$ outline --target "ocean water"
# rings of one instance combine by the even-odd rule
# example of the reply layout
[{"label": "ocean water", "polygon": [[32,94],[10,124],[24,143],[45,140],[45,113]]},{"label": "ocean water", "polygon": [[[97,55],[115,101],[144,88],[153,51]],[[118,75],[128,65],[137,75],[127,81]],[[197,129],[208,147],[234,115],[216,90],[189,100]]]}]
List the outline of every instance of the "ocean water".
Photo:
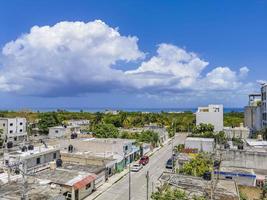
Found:
[{"label": "ocean water", "polygon": [[[107,110],[117,110],[129,112],[149,112],[153,113],[166,112],[187,112],[185,111],[196,112],[197,110],[197,108],[82,108],[84,107],[77,108],[73,107],[59,108],[50,107],[52,108],[29,108],[25,109],[21,108],[7,108],[9,109],[0,108],[0,110],[20,111],[23,110],[30,110],[36,112],[38,111],[43,112],[57,111],[58,109],[63,110],[65,110],[71,112],[80,112],[81,110],[84,112],[103,112]],[[244,112],[244,108],[224,108],[224,112],[226,113],[233,112]]]}]

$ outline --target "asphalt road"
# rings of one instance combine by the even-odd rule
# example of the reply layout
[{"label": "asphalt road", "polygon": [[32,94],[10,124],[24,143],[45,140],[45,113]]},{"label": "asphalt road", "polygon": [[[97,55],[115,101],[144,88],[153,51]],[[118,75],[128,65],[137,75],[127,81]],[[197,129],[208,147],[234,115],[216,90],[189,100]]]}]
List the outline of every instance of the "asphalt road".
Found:
[{"label": "asphalt road", "polygon": [[[171,157],[172,147],[172,141],[168,144],[163,147],[158,151],[151,156],[149,164],[144,167],[138,172],[131,172],[131,200],[146,200],[147,196],[147,183],[146,174],[149,170],[149,198],[155,187],[157,180],[162,173],[165,169],[165,164],[167,160]],[[96,200],[110,200],[108,199],[117,200],[129,200],[129,178],[128,174],[112,186],[106,191],[96,198]],[[186,134],[177,134],[174,139],[173,142],[174,145],[183,144],[186,137]]]}]

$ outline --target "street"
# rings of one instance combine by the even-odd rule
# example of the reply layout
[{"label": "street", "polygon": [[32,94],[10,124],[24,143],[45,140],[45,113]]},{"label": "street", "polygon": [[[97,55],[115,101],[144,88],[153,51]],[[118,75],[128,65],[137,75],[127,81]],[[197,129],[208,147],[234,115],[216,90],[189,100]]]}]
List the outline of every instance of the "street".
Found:
[{"label": "street", "polygon": [[[149,164],[144,167],[138,172],[131,172],[131,200],[145,200],[147,197],[147,183],[146,174],[149,170],[149,198],[155,188],[155,184],[157,180],[162,173],[165,169],[165,164],[167,160],[171,157],[172,153],[171,148],[172,150],[172,142],[169,142],[157,152],[153,154],[150,158]],[[109,199],[116,200],[125,200],[129,199],[129,178],[128,174],[120,180],[99,196],[95,199],[100,200],[105,200]],[[173,145],[183,144],[187,134],[177,134],[173,141]]]}]

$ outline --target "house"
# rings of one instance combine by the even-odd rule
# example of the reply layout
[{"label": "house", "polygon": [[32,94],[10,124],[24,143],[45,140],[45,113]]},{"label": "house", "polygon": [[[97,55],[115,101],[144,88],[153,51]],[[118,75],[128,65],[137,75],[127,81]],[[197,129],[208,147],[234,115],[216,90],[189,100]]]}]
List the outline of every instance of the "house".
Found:
[{"label": "house", "polygon": [[13,144],[18,144],[24,141],[27,141],[27,123],[26,118],[0,118],[0,129],[4,130],[3,131],[3,135],[1,136],[7,140],[7,142],[11,142]]},{"label": "house", "polygon": [[248,127],[244,127],[243,123],[241,123],[239,127],[224,127],[224,129],[223,130],[227,138],[230,139],[234,138],[245,139],[249,138],[250,134],[250,129]]},{"label": "house", "polygon": [[72,139],[66,140],[63,139],[58,141],[59,144],[61,149],[65,151],[67,150],[68,152],[73,153],[91,154],[98,157],[102,157],[106,158],[110,157],[116,160],[116,170],[118,171],[122,170],[125,166],[125,164],[128,164],[132,162],[137,158],[139,157],[140,152],[140,148],[135,146],[134,144],[134,140],[123,139],[117,138],[79,138],[77,139]]},{"label": "house", "polygon": [[262,129],[262,115],[261,98],[261,94],[249,94],[249,100],[248,107],[247,105],[244,109],[244,122],[245,126],[249,128],[252,132],[258,131]]},{"label": "house", "polygon": [[24,164],[25,169],[26,167],[27,172],[34,172],[48,168],[49,168],[49,163],[56,160],[60,158],[60,153],[59,148],[51,146],[41,146],[33,147],[33,145],[28,145],[30,146],[25,146],[20,150],[10,152],[5,154],[4,157],[5,162],[6,166],[11,166],[18,165],[22,171],[22,164]]},{"label": "house", "polygon": [[73,120],[68,120],[67,123],[68,126],[72,126],[81,127],[79,128],[84,129],[89,128],[90,124],[90,120],[83,119],[77,120],[71,119]]},{"label": "house", "polygon": [[207,152],[212,153],[214,151],[215,147],[215,142],[213,138],[207,138],[191,137],[187,137],[185,141],[185,149],[195,149],[199,152]]},{"label": "house", "polygon": [[74,126],[58,126],[49,128],[49,132],[48,137],[52,139],[53,138],[57,138],[66,137],[70,138],[73,133],[79,134],[81,132],[81,128],[80,126],[76,126],[72,125]]},{"label": "house", "polygon": [[208,107],[199,107],[196,113],[196,125],[205,124],[210,124],[214,126],[214,131],[217,132],[222,131],[223,129],[223,105],[208,105]]},{"label": "house", "polygon": [[40,180],[46,181],[46,182],[51,184],[52,187],[60,186],[64,192],[63,194],[66,198],[66,200],[81,200],[90,195],[95,189],[95,185],[96,175],[92,173],[82,172],[74,170],[69,170],[61,168],[57,168],[55,169],[51,169],[42,171],[36,174],[35,177]]}]

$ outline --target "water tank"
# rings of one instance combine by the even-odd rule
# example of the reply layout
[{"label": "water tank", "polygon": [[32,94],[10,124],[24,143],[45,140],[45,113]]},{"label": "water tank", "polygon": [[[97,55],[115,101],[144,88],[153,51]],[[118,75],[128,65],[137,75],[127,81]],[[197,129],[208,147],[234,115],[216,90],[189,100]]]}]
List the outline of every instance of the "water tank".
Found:
[{"label": "water tank", "polygon": [[243,144],[239,144],[238,147],[239,150],[243,150],[244,149]]},{"label": "water tank", "polygon": [[12,148],[13,146],[13,142],[9,141],[8,143],[7,141],[7,148]]},{"label": "water tank", "polygon": [[211,172],[205,172],[203,176],[203,179],[206,180],[211,180]]},{"label": "water tank", "polygon": [[23,146],[21,150],[22,152],[26,152],[27,151],[27,147],[25,146]]},{"label": "water tank", "polygon": [[73,149],[73,145],[69,145],[68,148],[68,152],[71,153],[72,153],[74,148]]},{"label": "water tank", "polygon": [[62,163],[63,163],[62,159],[57,159],[56,162],[56,166],[58,167],[62,167]]},{"label": "water tank", "polygon": [[34,150],[34,146],[33,145],[29,145],[28,148],[28,150]]}]

